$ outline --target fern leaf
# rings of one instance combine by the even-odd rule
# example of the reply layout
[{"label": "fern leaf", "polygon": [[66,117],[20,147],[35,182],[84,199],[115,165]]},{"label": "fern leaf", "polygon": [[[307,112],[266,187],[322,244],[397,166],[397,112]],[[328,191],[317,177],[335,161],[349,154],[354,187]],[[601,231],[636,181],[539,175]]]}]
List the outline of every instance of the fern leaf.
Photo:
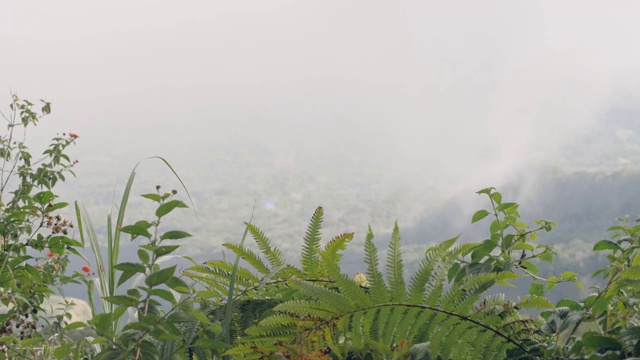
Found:
[{"label": "fern leaf", "polygon": [[289,300],[274,307],[273,310],[276,311],[283,312],[300,317],[308,317],[326,320],[330,320],[336,317],[337,313],[332,307],[320,302],[311,300]]},{"label": "fern leaf", "polygon": [[311,218],[303,240],[301,259],[302,270],[307,274],[307,276],[312,278],[318,276],[320,272],[319,256],[321,235],[320,232],[323,220],[323,207],[318,207]]},{"label": "fern leaf", "polygon": [[330,260],[338,265],[342,257],[341,251],[343,251],[346,249],[347,245],[353,238],[353,233],[345,233],[335,237],[325,245],[323,250],[320,253],[320,257],[322,261]]},{"label": "fern leaf", "polygon": [[402,257],[401,250],[401,239],[397,221],[394,226],[387,256],[387,277],[391,294],[392,301],[397,302],[403,302],[406,298],[406,292]]},{"label": "fern leaf", "polygon": [[254,225],[249,223],[246,224],[246,225],[250,233],[256,242],[262,254],[266,257],[270,264],[272,268],[280,268],[284,267],[286,263],[283,256],[281,252],[278,248],[272,247],[270,241],[261,230]]},{"label": "fern leaf", "polygon": [[374,304],[384,303],[390,300],[389,291],[384,281],[383,275],[379,270],[379,261],[377,248],[373,242],[374,236],[370,226],[365,240],[365,263],[367,266],[366,274],[370,287],[371,298]]},{"label": "fern leaf", "polygon": [[426,286],[433,271],[440,262],[442,256],[450,247],[456,241],[458,237],[455,237],[429,249],[426,251],[425,256],[419,265],[418,270],[411,278],[408,292],[409,294],[409,301],[412,303],[420,303],[422,300],[426,290]]},{"label": "fern leaf", "polygon": [[269,273],[269,269],[258,255],[250,249],[240,245],[236,244],[225,243],[222,246],[226,247],[239,256],[260,273],[265,275]]},{"label": "fern leaf", "polygon": [[336,313],[346,314],[355,309],[355,307],[352,301],[342,294],[322,286],[317,285],[311,282],[297,279],[292,279],[288,282],[291,287],[299,290],[317,301],[325,303],[335,309]]}]

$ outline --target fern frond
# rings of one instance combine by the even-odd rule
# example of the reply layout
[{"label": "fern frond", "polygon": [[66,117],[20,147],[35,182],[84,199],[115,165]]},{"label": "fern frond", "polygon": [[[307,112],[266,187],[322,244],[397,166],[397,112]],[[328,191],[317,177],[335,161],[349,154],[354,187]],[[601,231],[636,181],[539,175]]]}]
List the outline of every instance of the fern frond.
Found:
[{"label": "fern frond", "polygon": [[320,251],[320,257],[321,261],[325,262],[329,260],[334,263],[338,265],[342,257],[341,251],[343,251],[346,249],[347,245],[353,238],[354,233],[345,233],[335,237],[326,244],[325,243],[324,249]]},{"label": "fern frond", "polygon": [[226,243],[221,246],[228,248],[238,256],[239,256],[260,273],[265,275],[269,273],[269,269],[259,256],[253,251],[243,246],[236,244]]},{"label": "fern frond", "polygon": [[274,307],[273,311],[278,311],[293,315],[300,317],[309,317],[317,319],[329,320],[337,316],[332,307],[318,301],[312,300],[289,300]]},{"label": "fern frond", "polygon": [[386,302],[390,300],[390,295],[382,274],[379,270],[379,261],[377,248],[373,242],[374,236],[370,226],[369,226],[367,235],[366,235],[364,247],[365,251],[365,263],[367,266],[366,275],[370,286],[370,290],[372,301],[377,304]]},{"label": "fern frond", "polygon": [[286,263],[283,256],[281,251],[277,248],[272,246],[270,241],[262,231],[253,224],[247,223],[246,225],[250,233],[256,242],[262,254],[266,257],[270,264],[272,268],[280,268],[285,267]]},{"label": "fern frond", "polygon": [[535,309],[547,308],[552,309],[556,307],[548,300],[544,297],[533,295],[525,295],[519,299],[514,305],[519,308],[524,310]]},{"label": "fern frond", "polygon": [[394,226],[387,256],[386,270],[387,272],[387,279],[391,294],[392,301],[397,302],[403,302],[407,297],[405,284],[403,264],[401,250],[401,239],[397,221]]},{"label": "fern frond", "polygon": [[299,290],[311,298],[324,303],[329,304],[339,313],[347,313],[355,309],[355,305],[353,301],[342,294],[322,286],[317,285],[311,282],[297,279],[292,279],[288,282],[291,287]]},{"label": "fern frond", "polygon": [[323,220],[323,207],[318,207],[315,211],[311,219],[303,239],[302,252],[300,261],[302,266],[302,270],[306,273],[308,277],[317,277],[320,272],[320,261],[319,256],[321,235],[320,232]]},{"label": "fern frond", "polygon": [[426,286],[435,268],[441,261],[444,254],[459,237],[455,237],[440,244],[430,248],[426,251],[425,256],[420,263],[417,271],[411,278],[408,292],[409,296],[409,301],[412,303],[420,303],[422,300],[426,290]]}]

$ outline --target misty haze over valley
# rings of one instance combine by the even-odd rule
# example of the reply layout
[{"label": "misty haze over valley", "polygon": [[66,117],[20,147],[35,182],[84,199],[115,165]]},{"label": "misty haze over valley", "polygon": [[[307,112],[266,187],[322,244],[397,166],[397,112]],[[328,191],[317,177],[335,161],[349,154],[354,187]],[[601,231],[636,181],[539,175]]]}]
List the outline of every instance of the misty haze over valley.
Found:
[{"label": "misty haze over valley", "polygon": [[[557,220],[558,228],[538,240],[558,247],[559,268],[577,268],[590,275],[598,261],[591,252],[592,243],[607,236],[606,229],[619,216],[640,214],[637,186],[640,175],[640,51],[636,44],[640,4],[625,2],[408,1],[404,2],[234,1],[176,3],[171,1],[114,1],[106,3],[47,3],[11,0],[0,3],[0,80],[4,110],[12,92],[31,100],[42,98],[52,102],[53,112],[30,135],[31,148],[36,149],[57,133],[73,131],[81,136],[72,151],[78,161],[77,178],[67,180],[59,194],[66,201],[80,200],[88,209],[100,235],[106,233],[106,214],[119,197],[132,168],[146,157],[161,156],[173,166],[191,194],[196,209],[181,211],[169,224],[194,234],[180,250],[200,261],[222,257],[223,242],[238,242],[255,205],[253,221],[291,258],[297,258],[307,221],[317,206],[325,208],[324,241],[343,232],[356,232],[345,267],[351,274],[361,270],[361,246],[369,224],[383,248],[396,219],[402,231],[408,266],[416,262],[428,246],[460,234],[463,242],[486,239],[488,223],[470,224],[472,213],[489,205],[474,191],[493,185],[509,200],[518,202],[524,219]],[[154,191],[155,185],[178,190],[182,200],[188,200],[178,180],[156,159],[141,162],[128,215],[131,220],[152,215],[152,207],[137,195]]]}]

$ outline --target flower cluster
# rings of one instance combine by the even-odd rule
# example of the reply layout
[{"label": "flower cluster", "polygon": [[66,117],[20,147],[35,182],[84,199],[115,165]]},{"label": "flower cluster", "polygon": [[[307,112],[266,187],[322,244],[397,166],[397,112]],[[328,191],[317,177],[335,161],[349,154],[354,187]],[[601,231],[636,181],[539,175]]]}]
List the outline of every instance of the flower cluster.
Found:
[{"label": "flower cluster", "polygon": [[61,233],[68,236],[68,229],[74,227],[73,223],[69,220],[65,219],[60,215],[53,216],[47,213],[43,215],[42,224],[47,227],[51,229],[53,234],[57,234]]}]

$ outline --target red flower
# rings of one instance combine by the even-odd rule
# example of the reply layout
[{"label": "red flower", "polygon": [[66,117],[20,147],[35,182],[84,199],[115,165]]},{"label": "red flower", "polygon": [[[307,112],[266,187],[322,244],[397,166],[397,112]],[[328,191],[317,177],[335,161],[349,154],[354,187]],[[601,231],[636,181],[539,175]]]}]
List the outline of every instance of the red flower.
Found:
[{"label": "red flower", "polygon": [[48,251],[46,255],[48,258],[52,258],[56,256],[55,254],[50,251]]},{"label": "red flower", "polygon": [[79,138],[79,135],[73,132],[69,132],[68,134],[71,138],[75,139]]},{"label": "red flower", "polygon": [[92,274],[91,273],[91,271],[90,267],[85,265],[86,266],[84,266],[80,269],[88,275]]}]

